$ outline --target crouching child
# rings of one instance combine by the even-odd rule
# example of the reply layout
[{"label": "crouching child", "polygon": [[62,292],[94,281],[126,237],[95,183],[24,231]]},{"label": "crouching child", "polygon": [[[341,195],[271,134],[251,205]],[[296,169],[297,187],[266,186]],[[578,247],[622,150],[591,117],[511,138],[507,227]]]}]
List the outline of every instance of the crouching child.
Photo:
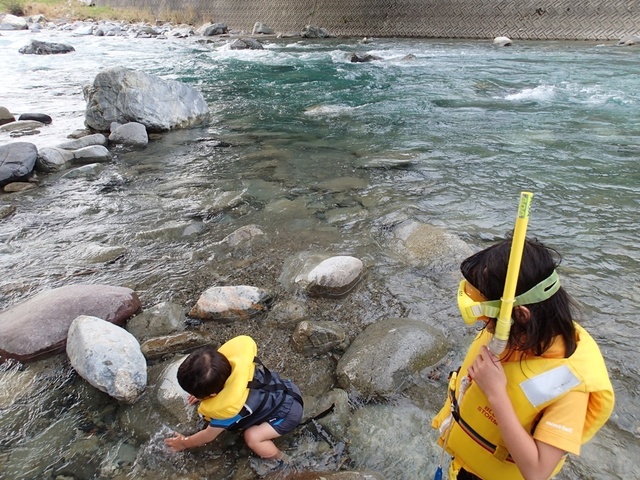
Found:
[{"label": "crouching child", "polygon": [[303,414],[303,402],[299,388],[289,380],[282,380],[278,374],[267,369],[257,358],[257,345],[251,337],[243,335],[233,338],[217,349],[211,346],[205,346],[191,353],[180,366],[177,373],[178,384],[189,394],[188,402],[191,406],[199,403],[198,411],[208,423],[207,428],[188,436],[177,433],[172,437],[165,439],[165,444],[174,452],[204,445],[214,440],[223,431],[243,430],[244,439],[248,447],[262,459],[282,461],[284,453],[274,444],[273,440],[293,430],[300,424]]}]

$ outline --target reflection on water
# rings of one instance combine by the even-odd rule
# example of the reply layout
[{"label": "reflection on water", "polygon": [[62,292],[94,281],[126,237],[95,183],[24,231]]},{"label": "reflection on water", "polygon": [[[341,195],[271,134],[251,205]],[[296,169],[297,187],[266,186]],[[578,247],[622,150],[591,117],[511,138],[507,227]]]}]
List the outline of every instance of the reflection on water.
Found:
[{"label": "reflection on water", "polygon": [[[236,51],[189,42],[67,36],[49,31],[39,35],[74,45],[77,52],[64,58],[18,55],[16,50],[30,40],[30,34],[4,31],[0,41],[0,61],[13,69],[0,79],[4,103],[13,113],[43,112],[55,118],[38,136],[25,138],[41,147],[61,143],[69,132],[82,127],[84,104],[80,88],[106,66],[123,65],[193,84],[204,93],[214,117],[207,127],[166,133],[139,152],[114,151],[114,160],[95,176],[68,178],[63,173],[39,176],[40,188],[17,195],[0,195],[0,205],[17,205],[16,213],[0,221],[1,259],[0,308],[5,308],[46,288],[84,282],[122,285],[136,289],[146,307],[165,300],[190,307],[200,293],[213,284],[249,284],[278,289],[282,270],[300,253],[354,254],[364,260],[370,271],[368,286],[353,294],[353,331],[386,315],[436,318],[436,327],[451,333],[458,324],[450,298],[456,281],[407,267],[385,246],[385,232],[405,218],[447,228],[477,249],[510,230],[520,190],[534,191],[529,231],[565,255],[561,271],[565,285],[581,303],[587,327],[598,340],[611,370],[618,401],[616,412],[601,440],[578,460],[572,460],[565,478],[624,477],[621,456],[638,471],[638,455],[625,455],[624,450],[638,451],[638,311],[640,307],[640,249],[636,238],[640,215],[640,94],[636,87],[637,51],[587,43],[525,42],[503,50],[484,42],[379,39],[366,47],[349,40],[272,42],[262,51]],[[151,440],[129,443],[108,428],[115,405],[91,417],[77,395],[98,395],[68,372],[37,384],[65,391],[71,381],[76,392],[42,406],[30,367],[19,375],[6,368],[2,374],[2,427],[0,454],[5,474],[28,476],[54,464],[85,465],[76,478],[115,474],[113,458],[139,473],[164,470],[165,461],[180,473],[179,463],[153,450],[163,431],[150,432]],[[257,223],[269,239],[250,261],[222,256],[215,244],[241,226]],[[384,61],[352,65],[347,56],[355,49],[383,57]],[[70,451],[56,460],[35,455],[53,444]],[[247,457],[238,451],[216,461],[228,466]],[[609,460],[600,463],[589,458],[596,458],[609,448]],[[273,349],[284,341],[274,334]],[[32,393],[16,400],[21,389]],[[190,469],[185,475],[207,475]],[[14,141],[2,132],[1,142]]]}]

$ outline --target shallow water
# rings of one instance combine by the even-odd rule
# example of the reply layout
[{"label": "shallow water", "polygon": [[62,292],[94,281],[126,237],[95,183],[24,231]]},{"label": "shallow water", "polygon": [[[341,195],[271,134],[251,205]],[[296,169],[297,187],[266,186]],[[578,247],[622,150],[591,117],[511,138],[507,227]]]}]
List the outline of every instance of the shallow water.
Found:
[{"label": "shallow water", "polygon": [[[607,361],[617,395],[616,411],[596,447],[586,446],[584,456],[569,463],[565,478],[627,478],[640,468],[639,444],[638,312],[640,308],[640,249],[637,242],[640,219],[640,93],[637,88],[640,50],[585,42],[519,42],[512,48],[495,48],[490,42],[381,39],[365,46],[344,38],[324,41],[273,40],[261,51],[231,51],[221,44],[205,45],[189,40],[159,40],[112,37],[72,37],[69,33],[46,31],[37,38],[73,45],[77,52],[62,56],[19,55],[16,51],[35,35],[27,32],[3,32],[0,38],[1,104],[14,113],[35,112],[51,114],[55,121],[38,135],[19,138],[42,147],[61,143],[69,132],[83,127],[84,102],[81,89],[104,67],[122,65],[191,84],[203,92],[213,114],[207,127],[167,133],[140,152],[116,151],[114,161],[95,177],[65,178],[60,174],[39,177],[42,187],[19,195],[0,195],[0,205],[17,204],[18,212],[0,222],[0,308],[5,308],[44,289],[80,282],[117,284],[136,289],[146,307],[165,300],[189,306],[211,284],[253,284],[277,289],[280,272],[302,251],[357,255],[368,264],[371,286],[356,293],[358,307],[370,301],[371,308],[349,310],[348,301],[339,306],[357,318],[353,330],[387,315],[427,318],[448,334],[462,329],[451,301],[454,281],[404,264],[384,246],[385,230],[405,216],[449,230],[477,249],[504,235],[512,226],[520,190],[535,192],[528,232],[563,253],[562,281],[582,306],[585,327],[596,337]],[[259,225],[272,242],[252,262],[222,260],[212,244],[247,223]],[[126,253],[108,262],[92,262],[90,252],[96,246],[124,247]],[[355,50],[384,57],[382,61],[363,64],[350,63],[348,55]],[[26,435],[18,432],[3,443],[1,456],[22,447]],[[283,343],[277,334],[261,333],[275,345]],[[3,132],[0,142],[15,141]],[[76,478],[90,478],[90,468]],[[117,434],[108,445],[118,445]]]}]

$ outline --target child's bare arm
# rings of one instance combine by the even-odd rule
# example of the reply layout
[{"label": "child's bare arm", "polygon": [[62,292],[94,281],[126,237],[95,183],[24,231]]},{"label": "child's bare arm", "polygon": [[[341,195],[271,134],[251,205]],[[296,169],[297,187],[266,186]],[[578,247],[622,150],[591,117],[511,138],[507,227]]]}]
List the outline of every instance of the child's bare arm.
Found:
[{"label": "child's bare arm", "polygon": [[185,436],[179,433],[175,433],[174,437],[168,438],[164,440],[165,443],[172,451],[177,452],[190,448],[198,447],[206,444],[214,440],[218,435],[224,431],[224,429],[210,426],[207,426],[207,428],[196,433],[190,436]]}]

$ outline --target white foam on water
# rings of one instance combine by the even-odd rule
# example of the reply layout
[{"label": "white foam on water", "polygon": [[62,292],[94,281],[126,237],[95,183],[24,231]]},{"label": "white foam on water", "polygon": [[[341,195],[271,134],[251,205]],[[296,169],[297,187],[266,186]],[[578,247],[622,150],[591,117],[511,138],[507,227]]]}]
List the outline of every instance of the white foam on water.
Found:
[{"label": "white foam on water", "polygon": [[511,94],[505,96],[505,100],[516,101],[547,101],[553,98],[556,93],[556,87],[552,85],[542,85],[532,88],[526,88],[515,93]]},{"label": "white foam on water", "polygon": [[306,110],[305,110],[304,114],[310,116],[326,116],[333,117],[342,115],[347,114],[353,111],[359,107],[353,107],[345,105],[337,104],[333,105],[329,104],[330,105],[317,105],[310,107]]}]

